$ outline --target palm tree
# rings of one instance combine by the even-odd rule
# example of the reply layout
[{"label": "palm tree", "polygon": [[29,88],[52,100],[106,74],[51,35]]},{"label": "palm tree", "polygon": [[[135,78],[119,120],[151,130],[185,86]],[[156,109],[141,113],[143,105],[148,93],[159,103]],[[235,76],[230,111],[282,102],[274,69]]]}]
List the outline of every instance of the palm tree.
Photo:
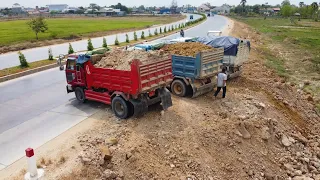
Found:
[{"label": "palm tree", "polygon": [[304,2],[300,2],[299,5],[300,9],[301,8],[304,6]]},{"label": "palm tree", "polygon": [[319,8],[319,7],[317,2],[313,2],[311,5],[313,12],[314,19],[317,21],[317,12]]},{"label": "palm tree", "polygon": [[245,8],[247,1],[245,0],[241,0],[240,5],[242,5],[243,13],[244,15]]},{"label": "palm tree", "polygon": [[304,2],[300,2],[299,5],[300,9],[298,10],[300,11],[299,22],[301,19],[302,11],[302,7],[305,5]]}]

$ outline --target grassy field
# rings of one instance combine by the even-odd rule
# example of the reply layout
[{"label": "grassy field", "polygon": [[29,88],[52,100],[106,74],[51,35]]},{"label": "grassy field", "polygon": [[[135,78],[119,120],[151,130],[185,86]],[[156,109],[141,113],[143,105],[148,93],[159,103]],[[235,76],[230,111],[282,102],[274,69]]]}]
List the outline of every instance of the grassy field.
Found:
[{"label": "grassy field", "polygon": [[238,19],[253,27],[260,32],[264,33],[273,40],[284,44],[285,45],[302,50],[306,50],[312,54],[313,56],[311,61],[317,66],[316,70],[320,70],[320,65],[319,67],[320,59],[319,55],[320,53],[320,22],[315,22],[312,20],[308,20],[302,19],[301,21],[295,20],[295,24],[292,24],[290,20],[283,18],[268,18],[264,21],[263,18],[242,18]]},{"label": "grassy field", "polygon": [[[180,18],[166,17],[138,17],[132,18],[128,17],[118,18],[113,18],[68,18],[46,19],[49,28],[48,32],[39,34],[39,39],[41,40],[61,38],[72,38],[76,36],[90,35],[90,33],[103,32],[121,30],[139,28],[143,28],[149,26],[171,22],[179,19]],[[32,41],[36,40],[35,34],[30,30],[26,24],[27,20],[17,20],[15,21],[0,21],[0,46],[9,45],[24,42]]]},{"label": "grassy field", "polygon": [[280,76],[285,78],[290,82],[302,86],[304,91],[313,96],[317,108],[320,114],[320,22],[316,22],[312,20],[303,19],[300,21],[296,20],[293,24],[290,19],[280,18],[268,18],[265,20],[262,18],[251,18],[233,17],[237,20],[245,23],[251,26],[256,31],[263,35],[263,42],[258,47],[259,51],[265,58],[265,65],[276,72]]}]

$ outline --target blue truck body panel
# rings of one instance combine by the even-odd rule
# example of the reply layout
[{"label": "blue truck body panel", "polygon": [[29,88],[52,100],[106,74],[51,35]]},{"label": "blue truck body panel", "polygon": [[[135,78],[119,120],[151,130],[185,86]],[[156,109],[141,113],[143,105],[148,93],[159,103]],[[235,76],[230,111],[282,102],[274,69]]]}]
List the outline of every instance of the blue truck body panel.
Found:
[{"label": "blue truck body panel", "polygon": [[182,77],[189,78],[192,80],[198,79],[202,79],[215,76],[220,70],[221,65],[223,65],[223,49],[218,49],[218,50],[207,52],[201,52],[196,55],[196,57],[180,56],[176,55],[172,55],[172,67],[173,75]]}]

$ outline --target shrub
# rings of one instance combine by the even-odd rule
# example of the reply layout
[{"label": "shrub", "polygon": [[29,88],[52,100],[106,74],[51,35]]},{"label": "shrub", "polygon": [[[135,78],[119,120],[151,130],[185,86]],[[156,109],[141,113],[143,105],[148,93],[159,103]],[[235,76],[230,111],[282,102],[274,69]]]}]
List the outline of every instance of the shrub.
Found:
[{"label": "shrub", "polygon": [[127,33],[126,36],[126,43],[127,43],[131,42],[129,41],[129,37]]},{"label": "shrub", "polygon": [[179,24],[178,28],[180,29],[181,28],[181,24]]},{"label": "shrub", "polygon": [[164,27],[164,33],[167,33],[167,29],[168,28]]},{"label": "shrub", "polygon": [[160,26],[160,34],[162,34],[162,28]]},{"label": "shrub", "polygon": [[143,30],[141,34],[141,39],[145,39],[145,35]]},{"label": "shrub", "polygon": [[149,37],[152,37],[153,36],[149,28]]},{"label": "shrub", "polygon": [[28,63],[24,55],[25,54],[22,54],[19,50],[18,54],[19,56],[20,66],[21,68],[28,67],[29,67]]},{"label": "shrub", "polygon": [[94,48],[91,40],[89,37],[88,42],[87,49],[88,51],[92,51]]},{"label": "shrub", "polygon": [[[116,35],[115,44],[115,45],[119,45],[120,44],[118,40],[118,37]],[[128,37],[128,36],[127,35],[127,37]]]},{"label": "shrub", "polygon": [[48,58],[49,60],[53,60],[53,56],[52,49],[50,47],[48,50]]},{"label": "shrub", "polygon": [[71,44],[72,43],[69,43],[68,54],[73,54],[74,52],[73,48]]},{"label": "shrub", "polygon": [[107,48],[107,42],[105,36],[103,39],[103,43],[102,47]]},{"label": "shrub", "polygon": [[156,28],[154,34],[157,35],[158,35],[158,30]]},{"label": "shrub", "polygon": [[134,40],[137,41],[138,39],[136,32],[134,32]]}]

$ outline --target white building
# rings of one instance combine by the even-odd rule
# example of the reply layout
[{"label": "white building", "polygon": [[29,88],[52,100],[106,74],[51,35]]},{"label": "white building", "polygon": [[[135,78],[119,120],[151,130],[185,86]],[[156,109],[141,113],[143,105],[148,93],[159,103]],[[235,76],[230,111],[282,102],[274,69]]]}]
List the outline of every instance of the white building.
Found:
[{"label": "white building", "polygon": [[52,5],[47,5],[47,6],[49,10],[49,12],[54,11],[62,12],[63,10],[68,8],[68,5],[66,4],[50,4]]},{"label": "white building", "polygon": [[210,7],[209,7],[204,4],[202,4],[202,5],[198,7],[198,11],[201,12],[206,12],[210,11]]}]

